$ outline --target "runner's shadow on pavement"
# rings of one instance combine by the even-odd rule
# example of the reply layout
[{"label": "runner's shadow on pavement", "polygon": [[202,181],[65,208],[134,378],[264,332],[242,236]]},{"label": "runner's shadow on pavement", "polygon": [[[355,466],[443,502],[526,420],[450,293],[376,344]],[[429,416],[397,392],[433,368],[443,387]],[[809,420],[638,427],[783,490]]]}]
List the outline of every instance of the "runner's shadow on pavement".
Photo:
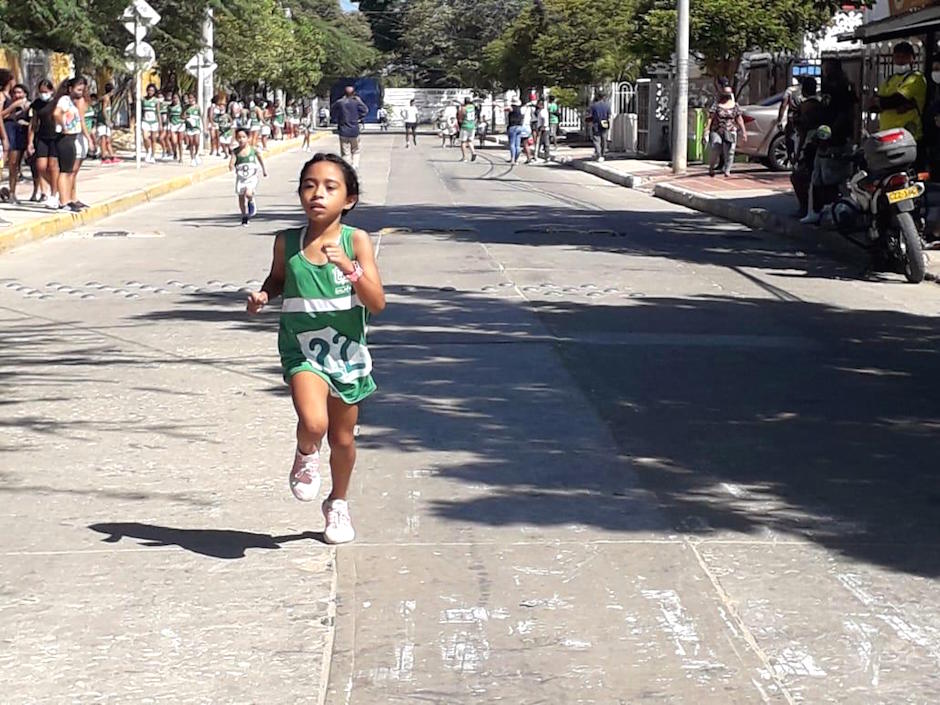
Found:
[{"label": "runner's shadow on pavement", "polygon": [[224,559],[233,559],[244,558],[248,549],[257,549],[280,550],[285,543],[303,540],[311,540],[324,543],[322,532],[306,532],[280,536],[235,530],[219,529],[182,529],[132,522],[126,523],[102,523],[90,525],[91,530],[108,535],[102,541],[109,543],[119,543],[123,538],[137,539],[140,546],[159,548],[171,546],[177,546],[191,552],[210,557]]}]

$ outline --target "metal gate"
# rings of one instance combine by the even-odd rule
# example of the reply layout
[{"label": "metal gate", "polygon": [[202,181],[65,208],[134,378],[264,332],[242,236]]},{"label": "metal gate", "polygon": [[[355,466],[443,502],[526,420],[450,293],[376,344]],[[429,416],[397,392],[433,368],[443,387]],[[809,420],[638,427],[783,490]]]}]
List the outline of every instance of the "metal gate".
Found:
[{"label": "metal gate", "polygon": [[636,91],[630,82],[615,82],[611,84],[610,93],[610,104],[612,116],[623,114],[627,114],[636,113]]}]

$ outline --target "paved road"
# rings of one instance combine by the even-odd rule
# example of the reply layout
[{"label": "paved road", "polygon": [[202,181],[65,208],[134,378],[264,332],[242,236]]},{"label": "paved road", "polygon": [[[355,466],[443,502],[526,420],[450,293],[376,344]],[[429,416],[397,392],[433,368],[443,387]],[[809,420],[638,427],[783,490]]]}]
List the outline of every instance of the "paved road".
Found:
[{"label": "paved road", "polygon": [[4,533],[1,677],[26,702],[213,702],[442,703],[934,703],[940,647],[937,450],[940,413],[936,381],[940,288],[860,279],[855,266],[809,257],[789,245],[557,167],[508,168],[500,151],[463,165],[451,149],[403,150],[387,135],[365,139],[365,200],[349,220],[376,233],[390,305],[372,331],[380,393],[366,405],[353,505],[360,541],[334,552],[316,541],[317,511],[290,501],[283,478],[291,454],[292,411],[278,379],[272,315],[248,322],[239,312],[237,288],[264,275],[273,232],[295,217],[291,190],[302,154],[275,159],[260,219],[248,231],[234,227],[228,181],[211,182],[111,220],[100,227],[162,237],[62,239],[0,258],[0,275],[27,288],[0,286],[0,383],[4,384],[0,526]]}]

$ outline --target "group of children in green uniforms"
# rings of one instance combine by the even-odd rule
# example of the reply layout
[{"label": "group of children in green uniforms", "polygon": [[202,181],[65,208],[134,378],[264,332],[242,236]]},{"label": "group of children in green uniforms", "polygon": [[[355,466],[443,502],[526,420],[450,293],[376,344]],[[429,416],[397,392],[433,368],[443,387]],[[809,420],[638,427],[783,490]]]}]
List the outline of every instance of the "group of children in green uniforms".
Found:
[{"label": "group of children in green uniforms", "polygon": [[293,99],[285,108],[277,100],[270,105],[264,101],[250,101],[244,106],[234,94],[226,105],[224,97],[213,97],[205,115],[202,115],[194,95],[165,91],[161,93],[154,84],[149,84],[141,104],[141,130],[147,163],[155,163],[158,159],[155,147],[160,146],[162,153],[158,160],[183,162],[184,150],[188,152],[191,166],[200,164],[200,139],[205,133],[209,155],[229,158],[234,154],[236,129],[243,128],[248,132],[250,146],[263,151],[272,137],[277,140],[294,137],[304,132],[301,109]]}]

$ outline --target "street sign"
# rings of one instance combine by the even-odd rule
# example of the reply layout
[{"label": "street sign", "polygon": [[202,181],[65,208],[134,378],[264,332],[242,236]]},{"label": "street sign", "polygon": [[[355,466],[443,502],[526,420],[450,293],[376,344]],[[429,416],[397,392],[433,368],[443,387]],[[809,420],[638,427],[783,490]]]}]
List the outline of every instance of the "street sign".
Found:
[{"label": "street sign", "polygon": [[136,20],[136,22],[149,28],[155,25],[160,21],[161,17],[157,11],[145,0],[133,0],[129,6],[124,11],[121,19],[128,20],[132,23]]},{"label": "street sign", "polygon": [[203,76],[207,76],[213,74],[217,68],[217,64],[209,60],[202,52],[193,56],[185,66],[186,71],[193,76],[198,78],[201,70]]},{"label": "street sign", "polygon": [[124,26],[130,34],[135,35],[135,40],[141,41],[146,37],[149,28],[145,25],[131,21],[125,21],[123,24]]},{"label": "street sign", "polygon": [[[128,59],[126,64],[129,70],[133,71],[138,69],[145,70],[153,66],[155,59],[155,52],[152,46],[146,42],[132,42],[125,47],[125,55]],[[136,57],[135,54],[135,46],[136,48]]]}]

